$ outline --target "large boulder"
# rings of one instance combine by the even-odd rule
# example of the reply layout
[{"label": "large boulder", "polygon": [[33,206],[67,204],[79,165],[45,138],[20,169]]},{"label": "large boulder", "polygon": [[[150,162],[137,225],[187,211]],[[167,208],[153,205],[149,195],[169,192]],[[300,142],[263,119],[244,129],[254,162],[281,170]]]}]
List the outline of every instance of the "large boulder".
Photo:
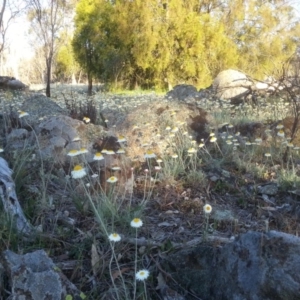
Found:
[{"label": "large boulder", "polygon": [[246,299],[253,300],[260,300],[258,299],[271,300],[275,299],[282,300],[294,300],[299,299],[300,283],[300,275],[299,271],[300,265],[300,238],[289,234],[272,231],[267,233],[251,232],[251,231],[240,236],[233,242],[221,247],[217,247],[204,243],[192,249],[183,250],[167,257],[163,265],[165,270],[177,281],[179,285],[190,289],[204,300],[211,300],[228,299],[242,300]]},{"label": "large boulder", "polygon": [[9,280],[11,287],[11,295],[7,299],[14,300],[12,299],[54,300],[66,299],[66,295],[71,295],[73,299],[82,299],[80,296],[80,292],[75,285],[70,282],[48,256],[44,250],[38,250],[32,253],[29,253],[22,255],[17,254],[7,249],[3,254],[2,262],[5,268],[6,276]]},{"label": "large boulder", "polygon": [[14,77],[4,76],[0,76],[0,88],[5,89],[19,90],[23,90],[27,88],[27,86],[19,80],[15,79]]},{"label": "large boulder", "polygon": [[249,92],[249,89],[253,84],[244,73],[235,70],[229,69],[221,72],[216,77],[213,82],[213,88],[215,92],[217,97],[221,99],[231,99],[236,97],[241,96],[241,97],[245,95]]},{"label": "large boulder", "polygon": [[38,138],[40,150],[39,151],[43,158],[50,158],[55,163],[64,164],[71,158],[66,154],[71,150],[80,150],[81,148],[85,148],[89,151],[85,156],[86,162],[92,162],[94,154],[93,147],[96,139],[107,135],[103,127],[99,125],[87,124],[81,121],[69,117],[67,116],[59,115],[49,117],[39,123],[36,132]]},{"label": "large boulder", "polygon": [[25,117],[26,123],[33,127],[41,122],[45,118],[51,116],[65,115],[66,116],[68,115],[68,111],[60,106],[51,99],[39,93],[30,94],[25,100],[20,107],[20,110],[28,113],[29,115]]}]

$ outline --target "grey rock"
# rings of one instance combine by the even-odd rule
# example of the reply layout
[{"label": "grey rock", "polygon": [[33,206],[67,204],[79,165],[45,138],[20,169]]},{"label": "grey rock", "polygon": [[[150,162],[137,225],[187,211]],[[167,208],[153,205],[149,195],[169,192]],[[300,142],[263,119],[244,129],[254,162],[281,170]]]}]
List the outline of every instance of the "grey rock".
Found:
[{"label": "grey rock", "polygon": [[294,300],[299,299],[300,291],[300,275],[299,271],[300,265],[300,238],[289,234],[272,231],[267,233],[251,232],[251,231],[240,236],[233,242],[222,247],[215,247],[208,244],[202,244],[192,249],[183,250],[171,255],[163,262],[163,266],[178,283],[181,286],[193,290],[201,299],[206,300],[232,299],[239,300],[249,299],[250,300],[272,300],[276,299],[281,300]]},{"label": "grey rock", "polygon": [[26,129],[22,128],[18,128],[20,129],[14,129],[8,134],[6,138],[7,140],[7,144],[9,145],[7,149],[10,151],[16,150],[19,149],[23,149],[28,143],[27,138],[29,137],[29,133]]},{"label": "grey rock", "polygon": [[272,184],[268,184],[263,186],[259,186],[258,189],[259,193],[262,194],[273,196],[277,194],[278,192],[278,187],[276,183]]},{"label": "grey rock", "polygon": [[31,95],[25,99],[20,109],[28,113],[30,115],[23,118],[22,119],[23,124],[33,127],[40,122],[45,118],[51,116],[64,115],[68,115],[68,110],[64,109],[57,104],[49,98],[41,94],[37,93]]},{"label": "grey rock", "polygon": [[16,228],[19,233],[27,235],[27,236],[33,232],[33,228],[32,227],[27,220],[19,203],[18,200],[15,189],[15,185],[13,180],[11,176],[12,176],[12,171],[9,167],[7,162],[2,158],[0,156],[0,199],[2,203],[4,211],[10,216],[11,220],[14,220]]},{"label": "grey rock", "polygon": [[173,89],[166,94],[167,97],[170,97],[174,99],[181,100],[186,100],[186,98],[190,97],[194,98],[193,97],[198,94],[196,87],[195,87],[191,85],[181,84],[180,85],[176,85]]},{"label": "grey rock", "polygon": [[220,210],[218,209],[213,212],[213,219],[217,221],[229,221],[231,222],[235,220],[233,219],[235,219],[233,214],[232,211],[228,210]]},{"label": "grey rock", "polygon": [[19,90],[23,90],[27,88],[27,87],[25,84],[18,80],[13,77],[5,76],[0,76],[0,88],[5,89]]},{"label": "grey rock", "polygon": [[21,299],[44,300],[54,300],[65,299],[66,295],[69,294],[73,296],[73,299],[79,299],[80,291],[70,282],[66,278],[59,270],[48,256],[44,250],[38,250],[34,252],[23,255],[19,255],[9,250],[4,251],[2,260],[10,281],[12,294],[9,299],[14,300]]},{"label": "grey rock", "polygon": [[27,86],[19,80],[14,79],[7,82],[7,87],[13,90],[19,90],[27,88]]},{"label": "grey rock", "polygon": [[249,91],[249,87],[252,86],[252,81],[249,80],[247,76],[243,73],[235,70],[229,69],[230,70],[225,70],[219,73],[213,82],[213,88],[215,92],[217,97],[221,99],[229,99],[234,98],[238,96],[242,96]]}]

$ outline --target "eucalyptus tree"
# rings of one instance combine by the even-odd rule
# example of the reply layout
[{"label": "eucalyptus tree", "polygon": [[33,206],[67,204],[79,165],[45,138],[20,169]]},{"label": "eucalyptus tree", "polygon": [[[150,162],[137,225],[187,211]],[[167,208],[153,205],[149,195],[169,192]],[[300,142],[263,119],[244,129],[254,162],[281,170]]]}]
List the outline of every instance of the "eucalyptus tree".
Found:
[{"label": "eucalyptus tree", "polygon": [[238,67],[249,74],[258,78],[262,78],[267,74],[281,71],[283,64],[294,54],[299,43],[300,33],[300,27],[299,20],[296,19],[295,11],[289,1],[283,0],[268,1],[254,0],[230,0],[228,5],[224,10],[221,19],[226,29],[226,33],[234,42],[238,48],[239,56]]},{"label": "eucalyptus tree", "polygon": [[47,97],[51,97],[50,86],[52,75],[52,69],[53,59],[57,52],[57,50],[61,41],[59,37],[60,33],[66,26],[66,22],[71,20],[67,17],[71,11],[72,6],[74,1],[60,0],[31,0],[30,8],[28,12],[28,17],[31,24],[31,30],[36,36],[36,40],[38,44],[40,44],[43,49],[45,62],[46,62],[46,93]]}]

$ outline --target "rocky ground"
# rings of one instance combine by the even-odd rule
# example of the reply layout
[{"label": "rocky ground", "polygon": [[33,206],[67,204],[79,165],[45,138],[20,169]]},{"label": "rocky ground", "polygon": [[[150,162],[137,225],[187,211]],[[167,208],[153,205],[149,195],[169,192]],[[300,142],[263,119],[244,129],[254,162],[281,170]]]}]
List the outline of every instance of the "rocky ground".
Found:
[{"label": "rocky ground", "polygon": [[[130,200],[132,210],[127,210],[128,215],[116,217],[114,230],[121,233],[125,242],[117,250],[120,255],[121,270],[125,277],[133,272],[134,246],[129,226],[130,219],[136,216],[140,202],[147,198],[147,204],[141,215],[144,225],[139,231],[139,264],[152,271],[153,277],[148,283],[150,299],[181,299],[177,298],[163,298],[155,277],[160,274],[166,275],[159,264],[162,257],[177,250],[197,245],[202,241],[204,235],[217,246],[227,243],[239,235],[251,231],[265,232],[275,230],[298,235],[300,212],[299,200],[300,192],[299,172],[300,162],[297,147],[298,135],[294,140],[294,152],[285,152],[287,148],[278,147],[278,124],[283,124],[286,136],[290,134],[293,124],[285,99],[277,103],[262,98],[259,107],[233,105],[210,97],[187,97],[184,101],[153,94],[128,96],[98,93],[91,99],[87,99],[81,89],[76,91],[66,88],[53,89],[52,101],[60,107],[63,112],[81,120],[83,113],[90,113],[96,123],[104,128],[107,136],[117,137],[121,135],[126,137],[127,163],[134,168],[135,183],[132,195],[126,194],[118,213],[125,215]],[[37,176],[19,168],[33,181],[23,180],[15,174],[21,202],[31,223],[43,227],[43,247],[72,282],[93,299],[110,299],[110,280],[105,273],[110,255],[109,248],[103,241],[104,237],[99,232],[95,218],[88,205],[80,199],[80,189],[76,189],[77,197],[66,186],[66,181],[60,181],[56,171],[50,168],[54,175],[49,180],[45,191],[53,206],[38,206],[32,209],[41,194],[42,184]],[[168,159],[181,147],[185,148],[181,153],[186,159],[186,168],[177,173],[172,168],[168,173],[161,171],[150,180],[144,170],[149,166],[143,155],[150,149],[163,160],[162,168],[166,167],[163,161]],[[7,92],[1,95],[1,118],[8,114],[17,114],[18,109],[30,111],[32,103],[23,99],[33,95]],[[102,259],[97,272],[91,267],[91,245],[96,245]],[[59,213],[67,214],[76,224],[71,230],[64,224],[57,223]],[[196,158],[194,165],[188,154],[189,148],[196,148]],[[171,134],[176,126],[183,135],[177,141]],[[202,299],[190,290],[183,299]],[[213,207],[208,219],[203,210],[205,203]],[[275,106],[281,115],[277,118],[268,114]],[[15,170],[11,155],[4,152],[4,156]],[[218,143],[211,142],[212,132],[217,137]],[[88,109],[92,107],[96,108],[97,116]],[[176,289],[176,283],[168,282],[172,289]],[[108,145],[102,144],[96,150],[102,150]],[[5,151],[5,138],[2,134],[2,143]],[[49,115],[48,109],[39,119]],[[97,293],[108,297],[97,298]],[[265,155],[270,152],[272,159]],[[25,198],[31,196],[32,202]],[[52,112],[58,107],[52,106]],[[5,128],[6,134],[11,128]],[[121,276],[114,272],[116,278]],[[245,112],[242,119],[241,111]],[[153,160],[153,166],[158,164]]]}]

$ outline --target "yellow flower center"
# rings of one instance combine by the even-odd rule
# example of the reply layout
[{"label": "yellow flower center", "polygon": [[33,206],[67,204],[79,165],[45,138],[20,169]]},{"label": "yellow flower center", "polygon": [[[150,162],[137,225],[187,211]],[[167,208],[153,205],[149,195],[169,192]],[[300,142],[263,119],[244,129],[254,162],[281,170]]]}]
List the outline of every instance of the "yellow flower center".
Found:
[{"label": "yellow flower center", "polygon": [[78,171],[82,170],[82,167],[80,165],[76,165],[74,168],[74,171]]},{"label": "yellow flower center", "polygon": [[139,223],[140,221],[140,219],[138,218],[134,218],[133,222],[135,223]]}]

